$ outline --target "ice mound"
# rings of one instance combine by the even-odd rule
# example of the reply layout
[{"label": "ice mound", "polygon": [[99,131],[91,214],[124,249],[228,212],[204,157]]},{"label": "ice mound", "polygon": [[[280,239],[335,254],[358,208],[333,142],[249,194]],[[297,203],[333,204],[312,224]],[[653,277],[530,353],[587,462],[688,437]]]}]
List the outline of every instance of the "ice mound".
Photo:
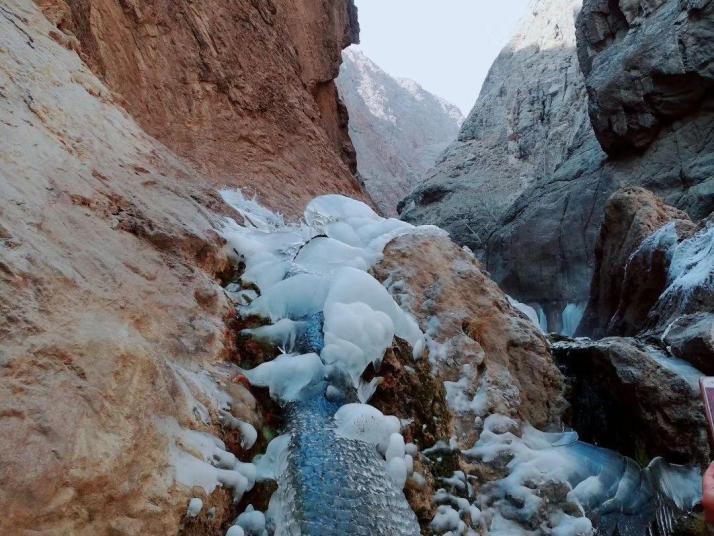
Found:
[{"label": "ice mound", "polygon": [[[329,195],[316,198],[306,207],[303,224],[286,225],[280,217],[273,217],[239,194],[225,190],[222,195],[244,218],[243,226],[228,220],[222,231],[232,250],[245,265],[242,281],[257,287],[259,292],[249,303],[240,303],[239,310],[242,315],[258,315],[269,319],[275,324],[248,331],[254,337],[278,344],[286,353],[295,351],[296,343],[305,327],[304,320],[318,313],[324,313],[325,348],[318,349],[322,362],[331,368],[322,371],[312,357],[306,362],[284,357],[274,366],[265,364],[246,376],[257,385],[271,387],[271,393],[284,401],[296,400],[299,390],[319,383],[319,373],[334,373],[336,368],[351,380],[352,386],[360,391],[360,399],[367,400],[378,383],[365,384],[359,377],[371,363],[377,370],[384,353],[396,335],[412,345],[415,357],[419,357],[424,347],[424,336],[415,320],[398,306],[387,290],[366,271],[381,258],[383,248],[393,237],[421,229],[400,221],[381,218],[365,204],[340,195]],[[291,366],[291,372],[285,375],[280,371]]]},{"label": "ice mound", "polygon": [[316,389],[320,389],[325,376],[325,366],[317,354],[298,355],[282,354],[273,360],[262,364],[251,370],[243,371],[244,374],[253,385],[261,387],[268,387],[272,397],[283,402],[291,402],[310,395]]},{"label": "ice mound", "polygon": [[398,433],[400,429],[400,423],[397,417],[384,415],[378,409],[366,404],[351,403],[343,406],[337,411],[334,417],[337,427],[337,434],[346,438],[379,445],[386,449],[390,438],[394,433]]},{"label": "ice mound", "polygon": [[376,311],[364,302],[343,303],[339,302],[330,302],[325,307],[324,339],[326,344],[321,353],[321,357],[326,364],[336,366],[348,373],[353,382],[354,387],[358,387],[360,377],[369,364],[373,363],[378,368],[386,349],[391,346],[395,331],[392,319],[382,311]]}]

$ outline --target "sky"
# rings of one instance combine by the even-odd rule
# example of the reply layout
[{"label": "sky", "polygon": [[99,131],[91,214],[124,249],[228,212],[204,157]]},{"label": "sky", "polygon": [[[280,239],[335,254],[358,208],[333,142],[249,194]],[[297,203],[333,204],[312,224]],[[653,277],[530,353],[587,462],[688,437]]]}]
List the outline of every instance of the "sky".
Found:
[{"label": "sky", "polygon": [[360,46],[364,53],[392,76],[414,79],[427,90],[458,106],[466,116],[475,102],[484,80],[493,61],[514,32],[520,19],[526,12],[530,0],[356,0],[361,28]]}]

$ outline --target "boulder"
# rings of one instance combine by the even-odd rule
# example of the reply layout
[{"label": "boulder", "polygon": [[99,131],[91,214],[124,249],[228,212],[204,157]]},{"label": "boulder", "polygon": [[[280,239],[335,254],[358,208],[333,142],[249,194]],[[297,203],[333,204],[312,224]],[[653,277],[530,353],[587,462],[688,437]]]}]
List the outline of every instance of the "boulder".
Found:
[{"label": "boulder", "polygon": [[656,347],[646,345],[631,338],[610,337],[596,341],[584,338],[553,343],[553,352],[568,381],[568,398],[572,405],[569,424],[577,431],[582,440],[615,450],[636,460],[645,465],[654,457],[661,456],[673,463],[708,463],[710,450],[705,419],[698,384],[701,373],[685,362],[667,355]]},{"label": "boulder", "polygon": [[678,317],[673,323],[669,325],[664,336],[664,341],[672,353],[679,358],[687,361],[707,375],[714,375],[714,313],[695,313]]},{"label": "boulder", "polygon": [[475,438],[474,420],[494,412],[520,417],[540,427],[556,426],[564,407],[562,376],[554,364],[547,342],[539,328],[522,313],[512,306],[508,298],[491,279],[471,253],[461,248],[445,236],[411,234],[394,239],[385,249],[383,260],[374,268],[375,276],[385,284],[400,305],[416,317],[429,339],[427,346],[432,369],[446,385],[446,398],[454,417],[455,435],[464,444],[470,446]]}]

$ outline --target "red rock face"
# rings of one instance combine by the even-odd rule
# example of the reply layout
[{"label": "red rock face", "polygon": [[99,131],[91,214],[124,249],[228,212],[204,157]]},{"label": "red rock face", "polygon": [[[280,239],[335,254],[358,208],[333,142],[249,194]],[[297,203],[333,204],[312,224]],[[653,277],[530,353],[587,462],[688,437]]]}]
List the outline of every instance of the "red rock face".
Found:
[{"label": "red rock face", "polygon": [[357,39],[358,29],[352,1],[306,0],[214,0],[198,2],[166,0],[37,0],[47,15],[75,44],[84,60],[120,97],[125,107],[147,132],[190,161],[217,185],[236,185],[256,194],[263,203],[290,216],[296,216],[310,198],[329,191],[365,199],[349,167],[355,168],[354,154],[346,130],[346,122],[332,81],[339,71],[341,49]]}]

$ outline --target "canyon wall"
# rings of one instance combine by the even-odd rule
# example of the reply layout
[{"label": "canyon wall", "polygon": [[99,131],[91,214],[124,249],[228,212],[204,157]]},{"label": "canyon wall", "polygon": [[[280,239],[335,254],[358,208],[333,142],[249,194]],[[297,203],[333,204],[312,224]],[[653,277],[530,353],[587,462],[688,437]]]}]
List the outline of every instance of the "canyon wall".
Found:
[{"label": "canyon wall", "polygon": [[[540,0],[525,21],[525,28],[563,36],[556,47],[560,57],[547,47],[531,47],[529,77],[505,79],[492,88],[495,76],[516,54],[511,43],[495,63],[488,81],[457,142],[446,154],[453,154],[451,177],[440,180],[427,179],[404,201],[402,216],[407,220],[442,224],[461,242],[474,249],[503,288],[521,301],[541,306],[550,320],[549,329],[558,330],[566,303],[586,303],[595,262],[594,250],[607,199],[620,186],[643,186],[698,220],[712,211],[712,101],[705,89],[710,85],[711,33],[714,22],[711,2],[682,4],[675,1],[614,3],[586,1],[578,19],[576,48],[574,15],[580,3],[566,0]],[[510,110],[522,110],[534,105],[537,113],[519,116],[524,127],[542,147],[560,148],[550,167],[537,164],[549,151],[515,152],[522,135],[502,133],[500,146],[514,148],[510,154],[490,156],[464,145],[461,139],[469,137],[469,125],[482,120],[480,110],[488,109],[509,95]],[[509,169],[518,167],[494,183],[510,185],[494,193],[486,169]],[[549,102],[561,103],[563,108],[543,108]],[[561,144],[551,142],[553,125]],[[552,70],[562,69],[564,74],[552,77]],[[473,169],[472,174],[462,174],[464,168]],[[487,179],[473,178],[482,173]]]},{"label": "canyon wall", "polygon": [[57,25],[57,38],[78,51],[89,67],[103,80],[143,129],[189,162],[217,185],[238,185],[272,207],[290,215],[316,194],[331,191],[361,197],[361,188],[351,175],[355,169],[354,152],[347,134],[347,115],[338,99],[333,80],[339,71],[341,49],[358,39],[357,11],[351,1],[303,0],[252,0],[199,2],[155,0],[144,2],[109,0],[37,0],[48,18]]},{"label": "canyon wall", "polygon": [[409,221],[432,222],[448,230],[455,239],[469,247],[483,257],[491,235],[497,227],[500,218],[517,197],[540,176],[552,174],[566,159],[572,146],[589,134],[585,90],[575,54],[575,17],[580,4],[578,0],[548,0],[535,3],[522,22],[516,33],[497,58],[491,68],[475,105],[462,127],[457,140],[448,148],[439,161],[401,205],[402,217]]},{"label": "canyon wall", "polygon": [[432,167],[441,153],[456,137],[463,118],[459,109],[425,90],[412,80],[394,78],[384,71],[364,54],[359,48],[352,47],[344,51],[344,60],[337,82],[340,93],[349,111],[349,132],[356,150],[359,176],[369,194],[383,213],[390,216],[396,215],[397,203],[413,188],[428,169]]},{"label": "canyon wall", "polygon": [[[225,362],[242,360],[231,326],[234,312],[221,287],[231,273],[224,241],[219,236],[225,214],[241,218],[218,197],[217,185],[241,185],[287,215],[295,215],[313,194],[335,192],[363,195],[340,154],[349,156],[344,117],[332,80],[338,70],[341,48],[356,38],[355,12],[351,2],[304,1],[172,2],[9,0],[0,5],[0,321],[0,503],[3,507],[0,534],[222,534],[222,525],[236,513],[230,491],[183,487],[176,460],[185,458],[199,432],[209,432],[224,441],[226,448],[248,459],[265,446],[218,422],[229,405],[234,417],[260,430],[263,425],[251,395],[232,376]],[[191,496],[205,499],[204,517],[187,526],[186,505]]]}]

